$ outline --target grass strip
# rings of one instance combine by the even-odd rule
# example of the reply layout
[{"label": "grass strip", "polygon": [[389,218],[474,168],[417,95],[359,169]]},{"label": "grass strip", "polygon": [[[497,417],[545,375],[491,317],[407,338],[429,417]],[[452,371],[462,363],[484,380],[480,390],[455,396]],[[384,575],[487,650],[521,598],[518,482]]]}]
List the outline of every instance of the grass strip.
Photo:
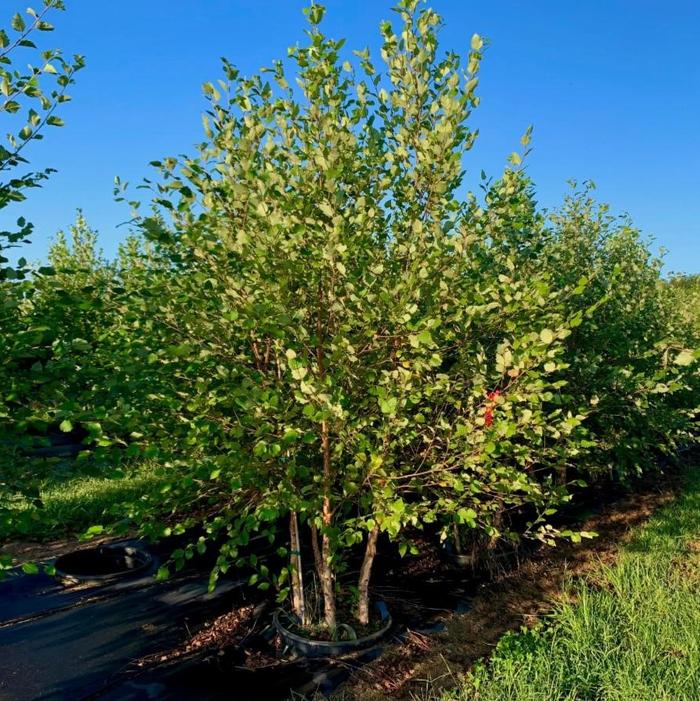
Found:
[{"label": "grass strip", "polygon": [[36,480],[37,495],[41,502],[41,507],[37,507],[27,498],[15,497],[4,510],[0,508],[0,543],[14,539],[45,540],[80,533],[86,528],[96,523],[114,523],[123,517],[121,505],[139,498],[157,488],[160,482],[156,466],[146,461],[117,473],[108,469],[104,475],[94,471],[86,473],[77,468],[74,472],[58,469],[49,461],[43,461],[47,464],[37,468],[47,473]]},{"label": "grass strip", "polygon": [[672,503],[662,509],[623,546],[614,566],[601,566],[594,578],[569,584],[564,599],[539,627],[504,635],[488,661],[477,665],[465,676],[457,690],[431,696],[443,700],[484,701],[700,701],[700,469],[695,468],[686,475],[682,491]]}]

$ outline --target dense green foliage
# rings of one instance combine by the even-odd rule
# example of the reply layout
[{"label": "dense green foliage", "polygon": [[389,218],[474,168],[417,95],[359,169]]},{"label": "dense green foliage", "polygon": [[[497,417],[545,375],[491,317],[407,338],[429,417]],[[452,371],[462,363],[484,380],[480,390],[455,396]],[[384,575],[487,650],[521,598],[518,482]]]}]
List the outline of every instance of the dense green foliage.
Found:
[{"label": "dense green foliage", "polygon": [[[74,81],[74,74],[85,65],[82,57],[74,56],[72,61],[65,58],[59,49],[40,50],[34,42],[36,36],[54,30],[48,19],[52,12],[64,10],[62,0],[44,0],[40,11],[28,7],[24,15],[18,13],[13,16],[7,29],[0,29],[0,114],[8,118],[10,130],[5,144],[0,145],[0,210],[26,199],[26,191],[37,186],[51,174],[51,169],[38,172],[17,173],[27,162],[24,153],[28,145],[42,139],[44,127],[60,127],[63,123],[56,110],[70,98],[66,91]],[[31,233],[32,227],[23,217],[17,221],[17,231],[0,231],[0,388],[0,420],[11,421],[11,409],[15,391],[17,362],[23,363],[36,334],[25,320],[24,306],[35,293],[34,285],[25,279],[29,271],[24,257],[11,265],[7,250],[17,246]],[[39,62],[23,70],[17,66],[28,58]],[[47,267],[34,272],[36,279],[51,272]]]},{"label": "dense green foliage", "polygon": [[[65,58],[59,49],[40,50],[34,41],[37,35],[54,30],[48,19],[49,13],[65,9],[62,0],[43,0],[41,9],[26,8],[25,15],[17,13],[13,16],[7,29],[0,28],[0,116],[7,116],[11,131],[7,134],[6,141],[0,145],[0,211],[13,202],[22,202],[26,197],[26,190],[39,186],[51,173],[51,168],[38,172],[20,173],[16,171],[28,163],[23,153],[28,145],[43,138],[44,126],[62,126],[63,122],[56,112],[59,106],[70,99],[66,91],[74,81],[74,74],[85,65],[82,56],[74,56],[72,60]],[[0,231],[0,281],[22,277],[27,262],[22,259],[12,267],[3,253],[7,247],[11,247],[24,240],[31,232],[32,226],[21,217],[17,231]],[[38,62],[21,68],[27,58]]]},{"label": "dense green foliage", "polygon": [[685,439],[683,431],[692,421],[696,404],[692,395],[693,373],[685,369],[693,363],[693,355],[686,349],[696,344],[696,338],[686,332],[684,323],[685,305],[670,297],[660,279],[661,261],[652,257],[647,244],[626,218],[616,219],[609,215],[607,206],[597,206],[588,188],[566,200],[563,208],[552,217],[556,239],[542,262],[551,265],[559,285],[585,274],[589,281],[582,296],[583,306],[600,304],[596,312],[570,336],[566,360],[567,393],[587,413],[586,429],[593,443],[586,459],[587,469],[603,470],[622,476],[652,466],[656,451],[676,447],[675,436]]},{"label": "dense green foliage", "polygon": [[680,315],[680,321],[679,338],[694,338],[696,343],[700,336],[700,275],[674,275],[667,281],[668,291],[671,300],[670,304],[674,306]]},{"label": "dense green foliage", "polygon": [[105,415],[108,409],[119,414],[109,426],[110,430],[124,422],[124,412],[119,407],[123,387],[112,381],[119,357],[120,302],[128,285],[127,278],[143,263],[135,257],[133,243],[130,239],[121,247],[118,261],[107,261],[98,249],[96,233],[89,228],[80,212],[68,235],[60,232],[49,250],[47,273],[36,276],[31,285],[26,285],[21,302],[15,310],[15,322],[21,331],[18,335],[21,340],[7,356],[5,387],[12,411],[7,419],[18,433],[41,433],[51,426],[61,426],[61,430],[70,431],[73,424],[80,425],[97,438],[102,431],[101,421],[110,419]]},{"label": "dense green foliage", "polygon": [[[400,27],[382,23],[381,70],[366,50],[344,60],[342,43],[322,34],[323,7],[308,8],[308,45],[289,50],[296,81],[294,88],[281,61],[259,75],[246,78],[225,61],[225,81],[204,86],[209,102],[204,140],[195,156],[158,160],[151,214],[138,219],[141,236],[126,242],[116,262],[103,261],[90,228],[79,218],[70,241],[61,236],[50,253],[53,274],[31,277],[0,340],[7,386],[0,436],[13,451],[30,433],[81,429],[106,465],[141,455],[157,459],[159,490],[124,504],[120,525],[155,537],[197,529],[197,538],[172,555],[175,569],[196,551],[215,548],[219,556],[211,580],[244,560],[258,567],[252,581],[291,598],[294,611],[305,619],[306,554],[317,574],[327,627],[336,628],[336,599],[355,601],[357,619],[367,624],[370,574],[380,536],[408,552],[411,534],[428,525],[445,538],[465,534],[480,547],[501,538],[578,539],[589,534],[556,531],[547,518],[571,498],[572,487],[606,474],[625,480],[693,436],[697,402],[696,333],[681,308],[685,288],[660,280],[660,265],[636,230],[594,202],[589,188],[576,192],[551,216],[539,211],[525,167],[530,129],[500,178],[483,182],[483,197],[463,192],[463,159],[476,137],[467,120],[479,101],[476,91],[484,41],[475,34],[467,58],[438,52],[439,17],[416,0],[402,0],[397,9]],[[246,546],[256,533],[279,539],[286,566],[275,569],[246,555]],[[7,523],[19,509],[4,511]]]},{"label": "dense green foliage", "polygon": [[[46,127],[61,127],[64,123],[57,113],[60,105],[71,99],[66,91],[74,81],[74,74],[84,66],[83,57],[76,55],[70,61],[57,49],[41,50],[33,40],[54,28],[49,21],[51,13],[65,9],[62,0],[43,0],[40,10],[30,7],[12,17],[7,28],[0,28],[0,112],[8,129],[6,140],[0,146],[0,211],[15,203],[23,203],[29,190],[42,185],[53,169],[34,172],[21,172],[28,162],[25,155],[27,146],[42,139]],[[7,448],[7,434],[15,436],[16,374],[17,366],[26,363],[28,347],[32,345],[37,332],[26,323],[24,307],[35,291],[26,259],[21,257],[14,263],[8,257],[9,250],[25,243],[33,227],[23,216],[17,220],[17,230],[0,232],[0,452]],[[6,499],[36,499],[36,494],[23,475],[18,477],[7,470],[0,470],[0,518],[4,519],[12,512],[6,505]],[[33,272],[35,279],[51,272],[47,267]],[[7,565],[8,559],[0,556],[0,570]],[[33,60],[34,65],[23,63],[27,59]]]},{"label": "dense green foliage", "polygon": [[700,687],[700,559],[697,552],[700,535],[700,476],[697,469],[687,477],[682,493],[675,502],[658,513],[625,547],[617,563],[598,572],[594,583],[578,582],[570,591],[570,601],[559,605],[544,625],[538,628],[503,636],[491,659],[468,674],[460,690],[439,698],[468,701],[572,701],[582,699],[598,699],[605,701],[690,701],[697,698]]}]

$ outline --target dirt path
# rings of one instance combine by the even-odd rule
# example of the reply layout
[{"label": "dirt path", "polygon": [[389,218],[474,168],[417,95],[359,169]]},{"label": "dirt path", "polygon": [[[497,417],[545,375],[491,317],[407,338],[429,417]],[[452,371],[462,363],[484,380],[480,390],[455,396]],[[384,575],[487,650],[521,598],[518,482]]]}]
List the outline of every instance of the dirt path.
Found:
[{"label": "dirt path", "polygon": [[598,513],[581,521],[581,529],[598,533],[597,539],[576,544],[567,544],[553,549],[543,546],[522,562],[519,568],[503,573],[490,582],[481,586],[468,613],[450,615],[445,622],[445,631],[434,635],[409,635],[405,643],[392,646],[375,662],[357,670],[351,679],[332,697],[338,701],[402,701],[413,698],[429,684],[434,691],[455,686],[457,676],[480,658],[488,655],[505,632],[534,624],[541,615],[551,610],[553,603],[562,596],[562,588],[569,577],[592,576],[601,563],[612,564],[619,548],[628,539],[630,531],[647,520],[655,510],[672,499],[679,484],[675,478],[660,478],[657,484],[603,506]]}]

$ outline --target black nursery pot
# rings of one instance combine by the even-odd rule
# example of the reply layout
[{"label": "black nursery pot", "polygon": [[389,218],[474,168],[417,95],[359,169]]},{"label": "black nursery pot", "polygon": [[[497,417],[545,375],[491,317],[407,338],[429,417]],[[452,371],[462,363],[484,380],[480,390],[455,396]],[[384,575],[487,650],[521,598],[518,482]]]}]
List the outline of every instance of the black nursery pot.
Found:
[{"label": "black nursery pot", "polygon": [[273,625],[287,646],[301,656],[312,658],[339,656],[359,651],[370,647],[381,640],[389,632],[393,622],[385,603],[380,601],[375,605],[381,616],[382,625],[378,630],[366,636],[348,640],[337,641],[317,640],[305,637],[290,630],[285,625],[285,619],[290,620],[290,616],[280,611],[276,611],[273,617]]},{"label": "black nursery pot", "polygon": [[56,577],[68,584],[104,584],[142,573],[152,564],[152,556],[144,549],[133,545],[115,544],[83,549],[60,556],[54,563]]}]

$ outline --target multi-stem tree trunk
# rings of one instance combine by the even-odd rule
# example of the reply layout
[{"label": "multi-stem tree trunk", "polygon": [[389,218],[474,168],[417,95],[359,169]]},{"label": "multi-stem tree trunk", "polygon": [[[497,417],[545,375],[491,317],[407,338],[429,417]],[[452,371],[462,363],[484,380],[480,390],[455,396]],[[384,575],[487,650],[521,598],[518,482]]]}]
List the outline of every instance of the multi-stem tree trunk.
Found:
[{"label": "multi-stem tree trunk", "polygon": [[359,597],[358,602],[357,617],[360,624],[365,625],[369,624],[369,585],[372,567],[376,555],[379,530],[376,525],[368,534],[364,557],[358,582],[358,589]]},{"label": "multi-stem tree trunk", "polygon": [[324,599],[324,619],[328,628],[333,630],[336,626],[336,608],[332,566],[331,565],[332,556],[330,536],[330,530],[332,522],[331,488],[332,482],[330,443],[327,421],[323,421],[321,425],[321,432],[323,460],[323,487],[322,516],[323,530],[321,536],[321,555],[318,574]]},{"label": "multi-stem tree trunk", "polygon": [[[336,608],[332,562],[332,552],[330,531],[333,519],[331,496],[332,492],[333,482],[330,435],[327,420],[322,420],[321,425],[321,446],[323,471],[322,486],[322,512],[321,557],[316,559],[319,577],[324,603],[324,618],[327,627],[332,630],[336,628]],[[316,350],[319,379],[323,382],[326,375],[324,347],[324,341],[325,333],[323,315],[325,308],[325,296],[322,281],[319,281],[318,292],[317,325],[317,345]]]},{"label": "multi-stem tree trunk", "polygon": [[301,546],[299,533],[298,518],[296,512],[292,511],[290,514],[290,521],[289,525],[290,535],[290,564],[291,574],[292,604],[293,610],[304,626],[309,623],[306,612],[302,565],[301,554]]}]

